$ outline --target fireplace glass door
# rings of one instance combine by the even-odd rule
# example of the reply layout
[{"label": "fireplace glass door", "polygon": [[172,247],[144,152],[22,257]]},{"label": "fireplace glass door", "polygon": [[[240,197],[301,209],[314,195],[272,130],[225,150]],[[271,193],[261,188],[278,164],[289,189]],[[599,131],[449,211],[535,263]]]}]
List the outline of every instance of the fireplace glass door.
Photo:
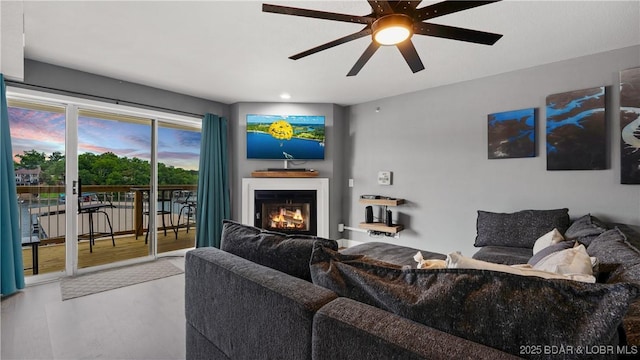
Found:
[{"label": "fireplace glass door", "polygon": [[255,226],[268,230],[293,234],[298,234],[317,235],[316,190],[260,190],[255,192]]}]

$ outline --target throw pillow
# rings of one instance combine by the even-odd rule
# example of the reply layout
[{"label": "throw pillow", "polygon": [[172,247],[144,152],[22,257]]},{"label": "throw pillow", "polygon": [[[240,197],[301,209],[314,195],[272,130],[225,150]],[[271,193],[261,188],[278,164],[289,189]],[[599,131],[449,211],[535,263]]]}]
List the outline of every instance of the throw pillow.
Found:
[{"label": "throw pillow", "polygon": [[229,220],[223,220],[223,226],[221,244],[221,249],[257,263],[280,271],[296,277],[310,281],[311,279],[309,264],[314,242],[318,242],[336,251],[338,247],[337,241],[305,235],[289,235],[268,231]]},{"label": "throw pillow", "polygon": [[542,259],[533,266],[534,269],[552,272],[564,275],[584,275],[591,276],[593,275],[592,266],[592,262],[583,244],[579,245],[579,246],[553,253]]},{"label": "throw pillow", "polygon": [[606,273],[614,271],[620,265],[631,265],[640,263],[640,252],[634,247],[627,242],[626,236],[617,226],[615,228],[604,232],[591,242],[587,249],[589,255],[597,258],[599,263],[599,268],[601,272]]},{"label": "throw pillow", "polygon": [[541,260],[547,256],[559,251],[569,249],[573,247],[575,243],[572,241],[564,241],[554,244],[544,248],[532,256],[527,263],[532,266],[533,266]]},{"label": "throw pillow", "polygon": [[533,253],[534,255],[544,248],[545,248],[551,245],[556,244],[560,242],[565,240],[561,233],[560,233],[556,227],[554,229],[537,239],[533,247]]},{"label": "throw pillow", "polygon": [[596,217],[589,214],[587,214],[575,220],[569,227],[565,233],[565,238],[569,240],[573,240],[585,245],[588,246],[594,239],[607,230],[606,225]]},{"label": "throw pillow", "polygon": [[[357,259],[343,261],[337,252],[316,244],[310,264],[313,282],[346,297],[377,307],[442,331],[517,355],[521,355],[522,346],[547,346],[582,348],[588,346],[615,345],[619,342],[617,330],[632,300],[636,298],[639,289],[631,284],[586,284],[572,281],[543,279],[536,277],[525,277],[500,272],[469,269],[402,269],[373,264]],[[580,358],[580,354],[568,354],[564,358]],[[530,358],[543,358],[547,355],[541,354]]]},{"label": "throw pillow", "polygon": [[477,224],[477,235],[474,246],[478,247],[487,246],[502,246],[513,247],[532,248],[536,240],[546,233],[556,228],[560,233],[564,233],[569,225],[569,220],[568,209],[543,210],[525,210],[513,213],[496,213],[484,211],[478,211]]}]

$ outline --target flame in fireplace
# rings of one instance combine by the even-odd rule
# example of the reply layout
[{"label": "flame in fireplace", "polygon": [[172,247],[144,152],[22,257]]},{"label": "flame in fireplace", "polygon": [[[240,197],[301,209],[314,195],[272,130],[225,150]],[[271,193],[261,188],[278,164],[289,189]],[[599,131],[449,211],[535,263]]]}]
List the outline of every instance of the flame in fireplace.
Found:
[{"label": "flame in fireplace", "polygon": [[300,209],[296,209],[295,211],[289,210],[285,208],[280,208],[276,214],[271,217],[271,228],[284,229],[286,228],[291,229],[304,229],[306,225]]}]

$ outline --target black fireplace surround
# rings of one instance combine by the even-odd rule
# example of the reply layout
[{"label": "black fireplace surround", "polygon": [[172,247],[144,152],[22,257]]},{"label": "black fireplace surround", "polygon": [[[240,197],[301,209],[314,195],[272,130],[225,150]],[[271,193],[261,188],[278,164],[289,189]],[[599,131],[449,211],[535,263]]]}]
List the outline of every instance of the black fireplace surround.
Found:
[{"label": "black fireplace surround", "polygon": [[254,226],[262,228],[266,230],[288,233],[304,234],[309,235],[317,235],[317,190],[256,190],[254,194],[255,203],[254,210]]}]

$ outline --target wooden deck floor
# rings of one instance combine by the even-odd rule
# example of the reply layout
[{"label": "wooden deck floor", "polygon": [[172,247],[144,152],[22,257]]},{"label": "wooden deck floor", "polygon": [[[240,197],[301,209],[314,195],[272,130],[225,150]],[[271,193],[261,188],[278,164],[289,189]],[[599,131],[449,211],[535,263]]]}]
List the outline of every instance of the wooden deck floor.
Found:
[{"label": "wooden deck floor", "polygon": [[[145,244],[144,234],[137,239],[133,235],[115,237],[116,247],[112,246],[111,237],[96,239],[93,248],[93,253],[89,252],[89,241],[80,241],[78,245],[78,267],[83,268],[146,256],[149,254],[149,245]],[[65,244],[54,244],[39,247],[39,274],[64,270],[65,264]],[[158,235],[158,252],[160,253],[187,248],[195,247],[195,227],[191,227],[187,234],[186,229],[179,229],[177,240],[173,231],[168,231],[166,238],[161,230]],[[23,259],[26,277],[32,275],[32,256],[31,247],[23,247]]]}]

